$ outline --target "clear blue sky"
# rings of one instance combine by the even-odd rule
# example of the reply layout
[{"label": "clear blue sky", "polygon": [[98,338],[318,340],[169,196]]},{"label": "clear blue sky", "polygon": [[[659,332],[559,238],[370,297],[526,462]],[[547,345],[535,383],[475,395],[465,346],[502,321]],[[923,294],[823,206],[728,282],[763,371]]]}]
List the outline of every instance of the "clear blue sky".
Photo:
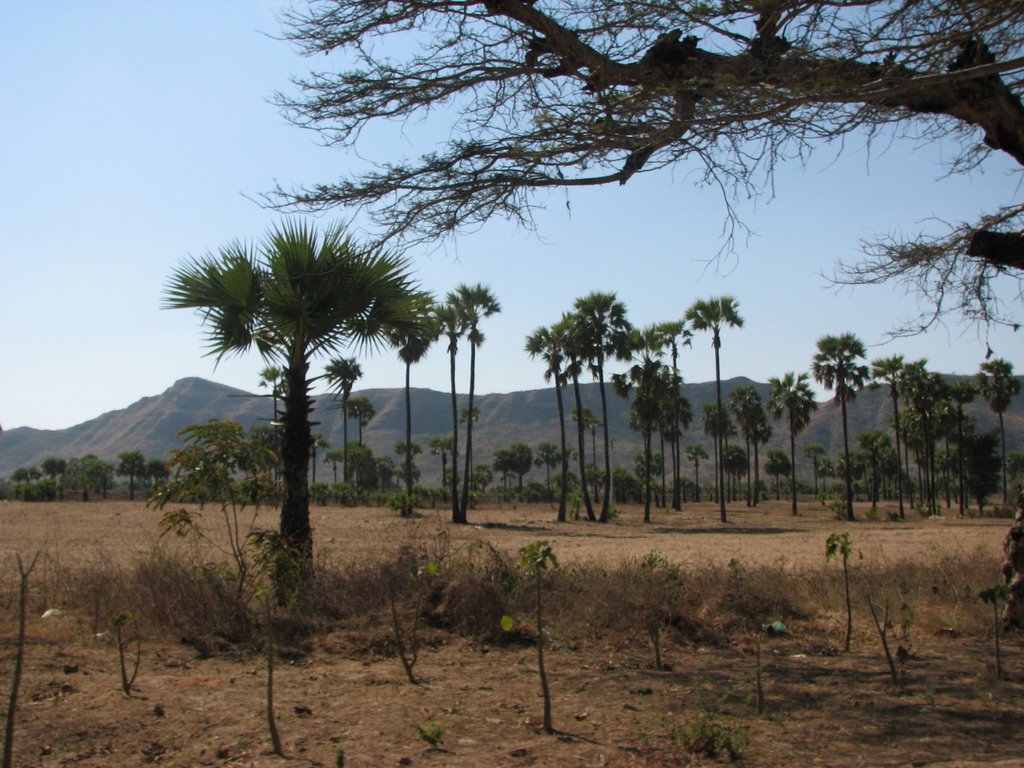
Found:
[{"label": "clear blue sky", "polygon": [[[0,33],[0,74],[6,108],[0,126],[0,255],[0,425],[64,428],[161,392],[182,376],[199,376],[255,392],[263,361],[254,353],[219,364],[204,356],[201,323],[193,314],[159,308],[167,277],[182,259],[215,250],[234,238],[257,239],[278,217],[251,200],[272,188],[341,177],[358,160],[317,144],[313,135],[288,124],[268,100],[310,64],[276,39],[278,3],[265,0],[173,3],[57,0],[9,6]],[[411,253],[422,286],[442,295],[462,281],[490,284],[504,308],[483,327],[487,339],[479,354],[478,392],[504,392],[543,387],[542,366],[522,353],[525,335],[553,321],[580,296],[595,290],[615,290],[637,325],[680,318],[693,300],[726,293],[737,296],[746,326],[723,336],[723,377],[744,375],[758,380],[807,367],[822,334],[855,331],[869,346],[869,358],[897,353],[929,360],[934,371],[974,373],[984,356],[986,339],[957,325],[883,346],[886,331],[919,309],[899,286],[835,290],[825,279],[838,259],[856,260],[861,239],[940,226],[1019,199],[1019,178],[1010,162],[998,160],[970,178],[943,178],[942,161],[952,159],[953,147],[896,142],[867,151],[856,136],[843,149],[824,147],[807,167],[787,166],[776,180],[774,197],[737,203],[754,236],[739,238],[734,255],[713,261],[722,246],[724,206],[715,191],[695,187],[696,170],[685,167],[600,190],[575,190],[543,198],[536,236],[498,221],[467,237]],[[404,368],[386,351],[362,361],[365,375],[356,388],[402,386]],[[699,335],[680,359],[687,382],[714,378],[710,340]],[[411,132],[384,132],[388,142],[368,140],[362,154],[378,159],[430,150],[416,144]],[[413,372],[413,386],[448,389],[447,357],[440,345]],[[1020,335],[998,330],[986,340],[996,352],[1024,370]]]}]

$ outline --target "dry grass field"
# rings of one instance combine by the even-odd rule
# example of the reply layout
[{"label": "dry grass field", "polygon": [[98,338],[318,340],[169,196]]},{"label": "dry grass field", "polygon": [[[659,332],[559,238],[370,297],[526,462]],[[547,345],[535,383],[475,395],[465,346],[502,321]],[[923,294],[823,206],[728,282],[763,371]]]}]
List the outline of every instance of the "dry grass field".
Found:
[{"label": "dry grass field", "polygon": [[[890,521],[842,522],[811,501],[793,518],[786,503],[769,502],[754,510],[732,504],[727,525],[712,505],[689,505],[680,513],[656,509],[653,524],[644,525],[640,508],[628,507],[608,526],[578,521],[558,525],[548,505],[521,505],[470,511],[471,526],[452,527],[441,509],[405,521],[388,509],[319,507],[313,509],[319,571],[316,604],[301,618],[278,611],[275,704],[286,760],[271,753],[265,718],[265,667],[260,634],[233,636],[222,627],[258,627],[260,615],[211,619],[180,577],[202,582],[208,570],[171,567],[223,560],[215,548],[158,536],[157,513],[140,503],[0,504],[0,681],[6,704],[16,649],[16,557],[42,553],[32,579],[25,667],[16,719],[14,766],[337,766],[397,766],[669,766],[729,763],[728,745],[747,766],[1016,766],[1024,764],[1024,645],[1017,636],[1003,639],[1005,679],[995,679],[991,611],[976,595],[995,582],[1008,519],[944,517]],[[440,560],[443,574],[424,606],[417,686],[407,681],[396,653],[379,574],[412,557]],[[562,567],[551,573],[544,592],[549,626],[548,656],[555,735],[545,735],[528,591],[513,581],[516,550],[541,538],[551,543]],[[107,635],[109,617],[125,608],[138,612],[129,627],[141,633],[141,664],[131,697],[121,693],[117,647]],[[851,652],[842,653],[845,625],[841,564],[823,557],[829,533],[851,534],[854,627]],[[894,685],[867,600],[891,606],[890,643],[906,650],[904,683]],[[672,599],[652,591],[638,563],[655,551],[670,577]],[[661,626],[665,669],[656,669],[645,621],[654,614]],[[506,635],[486,622],[510,608],[523,627]],[[787,624],[783,634],[765,635],[760,624],[778,620]],[[410,627],[412,604],[403,592],[398,606]],[[219,532],[216,515],[205,513],[209,533]],[[61,616],[42,619],[47,608],[60,608]],[[763,712],[756,713],[760,676]]]}]

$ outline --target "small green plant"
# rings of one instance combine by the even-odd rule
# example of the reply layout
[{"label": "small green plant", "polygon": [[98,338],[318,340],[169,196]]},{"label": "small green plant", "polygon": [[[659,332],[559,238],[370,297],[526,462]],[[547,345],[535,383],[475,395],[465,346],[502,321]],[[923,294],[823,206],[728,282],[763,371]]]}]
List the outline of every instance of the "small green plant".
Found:
[{"label": "small green plant", "polygon": [[852,553],[852,540],[849,534],[845,532],[841,534],[834,533],[829,536],[826,543],[826,562],[837,556],[841,556],[843,570],[845,599],[847,619],[844,646],[844,651],[849,652],[851,648],[852,628],[852,607],[849,572],[849,560]]},{"label": "small green plant", "polygon": [[[268,500],[276,500],[278,489],[272,478],[272,470],[277,460],[273,450],[236,423],[229,421],[212,421],[206,424],[189,425],[178,433],[186,446],[173,452],[167,466],[173,473],[170,479],[156,491],[148,503],[163,513],[160,524],[164,534],[171,533],[181,537],[194,537],[212,546],[231,558],[235,565],[237,593],[240,598],[249,596],[255,587],[249,544],[256,531],[256,519],[260,506]],[[207,505],[218,506],[225,537],[212,537],[207,535],[200,520]],[[170,504],[185,501],[197,502],[200,510],[194,511],[184,507],[164,509]]]},{"label": "small green plant", "polygon": [[[549,734],[553,733],[550,693],[544,660],[544,651],[545,641],[542,611],[542,589],[543,575],[550,567],[558,567],[558,562],[548,542],[541,540],[521,548],[517,567],[529,573],[534,580],[536,605],[536,624],[538,660],[539,673],[544,704],[543,727],[545,732]],[[507,615],[502,618],[502,628],[509,632],[515,625],[515,618]]]},{"label": "small green plant", "polygon": [[433,748],[439,748],[443,741],[445,728],[443,724],[433,721],[424,727],[417,724],[413,724],[421,739]]},{"label": "small green plant", "polygon": [[345,768],[345,742],[344,738],[339,738],[337,744],[335,752],[335,768]]},{"label": "small green plant", "polygon": [[993,619],[995,654],[995,663],[996,679],[1003,679],[1003,673],[1000,638],[1001,630],[1000,607],[1011,598],[1011,588],[1005,584],[998,584],[981,592],[978,597],[985,603],[993,606]]},{"label": "small green plant", "polygon": [[707,712],[695,723],[685,730],[682,743],[691,754],[702,755],[712,758],[724,753],[734,760],[741,758],[749,743],[749,735],[747,730],[741,727],[727,724],[713,713]]},{"label": "small green plant", "polygon": [[573,491],[568,494],[568,499],[567,499],[569,507],[573,520],[578,520],[579,518],[582,500],[581,492],[577,491]]},{"label": "small green plant", "polygon": [[128,667],[126,655],[126,650],[131,642],[126,636],[126,627],[135,616],[134,611],[124,610],[113,616],[110,623],[114,631],[118,650],[121,686],[125,695],[129,697],[140,667],[142,639],[139,635],[135,632],[135,658],[131,674],[128,673]]},{"label": "small green plant", "polygon": [[15,716],[22,672],[26,639],[27,609],[28,589],[29,578],[37,563],[39,556],[38,551],[26,568],[19,554],[16,558],[17,566],[19,573],[19,591],[18,608],[19,614],[17,647],[9,703],[6,716],[4,749],[3,754],[3,768],[13,768],[13,744]]},{"label": "small green plant", "polygon": [[414,673],[414,667],[418,658],[419,642],[418,632],[422,610],[422,605],[426,592],[425,585],[428,579],[440,575],[440,568],[437,562],[430,561],[424,564],[413,565],[409,570],[409,576],[413,581],[415,598],[411,626],[405,631],[400,620],[397,602],[397,587],[392,580],[388,585],[388,595],[390,607],[393,633],[398,653],[409,682],[414,685],[420,683]]}]

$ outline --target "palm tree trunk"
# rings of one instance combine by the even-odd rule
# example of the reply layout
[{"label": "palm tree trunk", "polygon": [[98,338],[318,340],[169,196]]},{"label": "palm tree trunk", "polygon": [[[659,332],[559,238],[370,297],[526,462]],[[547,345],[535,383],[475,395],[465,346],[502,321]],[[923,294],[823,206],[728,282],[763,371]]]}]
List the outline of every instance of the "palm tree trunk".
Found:
[{"label": "palm tree trunk", "polygon": [[582,409],[578,379],[574,374],[573,381],[576,405],[580,478],[582,494],[588,520],[596,521],[592,503],[586,479],[585,468],[585,444],[584,427],[582,419]]},{"label": "palm tree trunk", "polygon": [[348,400],[347,395],[342,401],[343,440],[343,481],[347,482],[349,478],[348,443]]},{"label": "palm tree trunk", "polygon": [[841,406],[844,446],[846,502],[847,519],[851,521],[854,520],[852,488],[852,469],[850,463],[848,436],[848,428],[846,401],[845,397],[840,400]]},{"label": "palm tree trunk", "polygon": [[410,374],[411,364],[406,363],[405,380],[406,439],[405,452],[405,459],[406,463],[405,470],[406,499],[403,505],[402,516],[412,516],[412,499],[413,474],[412,469],[412,420]]},{"label": "palm tree trunk", "polygon": [[651,434],[648,429],[643,432],[645,475],[645,496],[644,519],[644,523],[650,523],[651,497]]},{"label": "palm tree trunk", "polygon": [[1008,499],[1007,482],[1006,453],[1006,448],[1005,433],[1003,417],[1003,412],[999,410],[998,414],[999,426],[1001,441],[1001,458],[1003,489],[1003,505],[1007,504]]},{"label": "palm tree trunk", "polygon": [[308,473],[311,438],[309,415],[312,409],[312,403],[308,396],[306,373],[308,365],[304,360],[286,367],[285,374],[287,384],[284,398],[285,408],[282,447],[282,456],[284,487],[280,519],[280,531],[287,544],[301,554],[308,565],[312,560],[312,532],[309,519],[309,502]]},{"label": "palm tree trunk", "polygon": [[753,506],[757,507],[759,500],[759,453],[758,451],[759,447],[758,440],[753,440],[754,460],[754,478],[753,501]]},{"label": "palm tree trunk", "polygon": [[460,507],[458,492],[458,412],[456,390],[456,361],[455,350],[449,351],[450,361],[451,402],[453,425],[452,448],[451,488],[452,520],[453,524],[465,524],[467,520]]},{"label": "palm tree trunk", "polygon": [[958,438],[957,442],[958,452],[958,467],[959,483],[958,494],[959,516],[964,518],[965,512],[965,501],[964,497],[965,489],[965,469],[963,445],[963,412],[961,407],[958,412]]},{"label": "palm tree trunk", "polygon": [[898,400],[895,394],[895,386],[891,385],[893,388],[894,397],[893,395],[894,420],[896,441],[897,473],[898,512],[900,519],[905,519],[905,513],[903,499],[903,486],[902,479],[903,470],[901,464],[900,447],[901,449],[901,434],[898,404]]},{"label": "palm tree trunk", "polygon": [[[716,450],[718,497],[721,523],[727,522],[727,518],[725,494],[725,479],[723,455],[723,435],[724,429],[718,429],[715,436]],[[720,340],[716,330],[714,336],[713,343],[715,354],[716,391],[718,412],[715,418],[722,418],[723,408],[721,390],[720,359],[719,351],[720,347]]]},{"label": "palm tree trunk", "polygon": [[464,477],[460,507],[463,523],[467,518],[467,513],[469,501],[469,493],[471,477],[472,455],[472,437],[474,416],[473,411],[473,406],[475,382],[475,360],[476,344],[470,343],[470,374],[466,437],[466,450],[464,464]]},{"label": "palm tree trunk", "polygon": [[565,522],[568,490],[568,458],[567,454],[565,420],[564,405],[561,385],[557,377],[555,383],[556,395],[559,418],[561,458],[560,496],[557,517],[557,522]]},{"label": "palm tree trunk", "polygon": [[790,410],[789,417],[791,456],[791,487],[792,515],[798,515],[797,500],[796,464],[795,462],[795,432],[793,420],[793,414]]},{"label": "palm tree trunk", "polygon": [[601,419],[603,423],[604,439],[604,492],[601,501],[601,513],[600,522],[608,522],[608,511],[611,504],[611,440],[608,435],[608,400],[604,390],[604,361],[599,359],[599,366],[597,370],[597,380],[601,388]]},{"label": "palm tree trunk", "polygon": [[745,435],[745,440],[747,460],[747,494],[746,505],[749,507],[753,506],[753,497],[752,482],[751,463],[752,459],[751,446],[751,442],[748,436]]}]

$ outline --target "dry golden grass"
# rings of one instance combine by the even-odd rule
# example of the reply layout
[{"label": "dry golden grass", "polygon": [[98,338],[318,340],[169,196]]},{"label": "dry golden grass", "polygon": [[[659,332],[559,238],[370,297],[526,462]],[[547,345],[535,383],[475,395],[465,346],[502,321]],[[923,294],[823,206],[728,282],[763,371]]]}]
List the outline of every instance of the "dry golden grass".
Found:
[{"label": "dry golden grass", "polygon": [[[712,505],[687,506],[682,513],[658,510],[649,526],[633,506],[608,526],[576,521],[559,525],[547,504],[471,511],[471,526],[451,526],[442,508],[405,521],[386,509],[313,508],[320,576],[301,618],[280,613],[277,628],[284,658],[277,671],[277,709],[286,753],[301,764],[334,766],[342,742],[348,766],[674,766],[714,762],[690,750],[698,725],[747,742],[742,763],[753,766],[1018,765],[1024,712],[1024,660],[1019,637],[1004,644],[1009,680],[994,680],[988,615],[975,595],[995,580],[1007,520],[943,518],[844,523],[811,502],[794,518],[786,503],[770,502],[753,511],[733,504],[725,526]],[[191,566],[223,557],[210,548],[158,536],[157,513],[138,503],[0,504],[0,680],[9,681],[14,652],[14,553],[44,552],[33,585],[26,674],[16,732],[16,765],[287,765],[271,753],[263,716],[263,674],[257,621],[226,592],[218,573]],[[426,684],[409,686],[395,654],[380,586],[382,569],[420,555],[442,561],[443,571],[428,599],[418,673]],[[504,636],[493,623],[505,611],[529,617],[529,595],[511,567],[518,547],[539,539],[550,540],[561,563],[545,590],[551,637],[548,661],[557,736],[544,736],[531,628]],[[120,693],[115,648],[99,634],[113,612],[133,607],[145,639],[137,693],[130,699]],[[839,654],[844,624],[840,565],[824,561],[825,538],[835,531],[849,531],[854,541],[855,630],[852,653]],[[865,604],[869,596],[893,607],[893,640],[910,648],[906,685],[894,687]],[[658,617],[668,669],[656,671],[646,622]],[[764,683],[764,715],[754,713],[758,643]],[[761,622],[777,619],[789,625],[785,635],[770,638],[757,630]],[[417,733],[434,725],[444,730],[440,747],[430,747]],[[664,560],[655,578],[637,564],[654,551]],[[57,619],[39,619],[45,607],[63,608]]]}]

